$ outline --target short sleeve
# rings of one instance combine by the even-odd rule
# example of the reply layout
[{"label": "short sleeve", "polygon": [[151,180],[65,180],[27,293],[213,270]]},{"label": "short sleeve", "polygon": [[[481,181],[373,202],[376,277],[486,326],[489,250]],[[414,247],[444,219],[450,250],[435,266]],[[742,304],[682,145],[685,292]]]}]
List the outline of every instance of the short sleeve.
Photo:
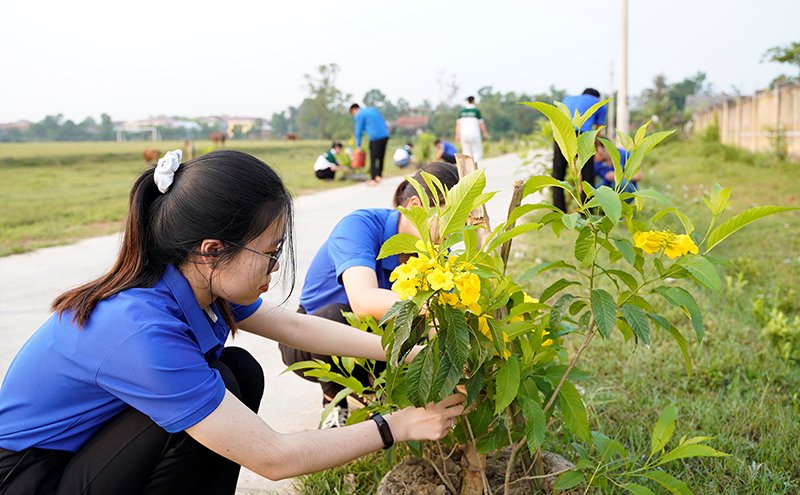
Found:
[{"label": "short sleeve", "polygon": [[180,432],[198,423],[216,409],[224,397],[225,387],[219,372],[208,365],[199,347],[179,325],[165,325],[157,327],[150,326],[128,337],[112,350],[98,369],[96,381],[100,387],[149,417],[157,424],[170,433]]},{"label": "short sleeve", "polygon": [[353,214],[345,218],[336,226],[329,239],[328,250],[336,270],[336,278],[341,281],[341,273],[354,266],[364,266],[376,271],[376,259],[382,242],[376,225],[366,216]]},{"label": "short sleeve", "polygon": [[230,305],[235,321],[239,322],[249,317],[255,313],[261,305],[263,301],[259,297],[255,302],[248,305],[239,305],[230,303]]}]

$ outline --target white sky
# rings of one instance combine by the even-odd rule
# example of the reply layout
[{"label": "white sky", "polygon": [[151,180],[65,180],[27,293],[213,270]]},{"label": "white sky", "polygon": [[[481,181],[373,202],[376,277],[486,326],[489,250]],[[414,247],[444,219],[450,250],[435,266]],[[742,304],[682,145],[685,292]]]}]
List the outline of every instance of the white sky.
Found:
[{"label": "white sky", "polygon": [[[618,60],[620,0],[437,0],[373,1],[349,0],[260,0],[142,0],[125,2],[104,0],[3,0],[0,9],[0,123],[19,119],[38,120],[49,114],[61,113],[77,121],[106,112],[116,120],[143,118],[159,114],[192,116],[223,114],[263,117],[300,103],[305,94],[303,74],[316,72],[316,66],[336,62],[342,70],[336,85],[359,100],[369,88],[380,88],[392,101],[402,96],[413,103],[443,98],[439,80],[454,78],[460,83],[459,99],[489,84],[497,90],[534,93],[544,91],[551,85],[578,93],[587,85],[609,93],[617,83],[610,75]],[[717,90],[731,91],[733,85],[746,94],[765,87],[777,75],[793,68],[760,61],[766,48],[800,40],[800,0],[629,0],[629,93],[636,96],[661,71],[673,82],[703,70]]]}]

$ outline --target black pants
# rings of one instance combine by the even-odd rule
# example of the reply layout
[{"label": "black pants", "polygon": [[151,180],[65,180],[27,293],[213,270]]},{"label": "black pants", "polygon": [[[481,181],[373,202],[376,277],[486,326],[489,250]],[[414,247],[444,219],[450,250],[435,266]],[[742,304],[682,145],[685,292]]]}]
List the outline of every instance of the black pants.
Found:
[{"label": "black pants", "polygon": [[[342,369],[336,364],[331,356],[316,354],[310,352],[289,347],[284,344],[279,344],[284,363],[288,366],[297,362],[313,360],[320,360],[331,365],[331,370],[346,376],[347,372]],[[350,305],[335,303],[324,306],[312,314],[312,315],[340,323],[348,324],[341,311],[352,312]],[[332,399],[345,387],[332,382],[321,382],[314,377],[304,376],[304,370],[296,370],[296,374],[310,381],[320,383],[324,395]],[[369,385],[371,373],[362,366],[355,365],[352,375],[363,384]],[[375,365],[375,372],[377,373],[385,369],[385,363],[378,361]],[[297,312],[306,313],[301,305]],[[327,401],[323,397],[323,403]]]},{"label": "black pants", "polygon": [[[0,448],[0,495],[97,494],[130,495],[137,494],[234,494],[240,466],[207,449],[184,432],[170,434],[157,425],[147,416],[132,408],[128,408],[113,418],[99,430],[75,453],[33,448],[17,453]],[[219,371],[227,389],[256,413],[263,394],[264,384],[263,371],[255,359],[246,351],[240,348],[231,347],[224,349],[220,360],[209,360],[209,365]]]},{"label": "black pants", "polygon": [[[552,176],[556,179],[561,180],[565,179],[568,166],[568,162],[562,153],[556,142],[554,145],[553,165]],[[593,158],[590,158],[583,166],[581,170],[581,180],[587,182],[593,186],[595,181],[594,164]],[[556,187],[552,187],[553,205],[566,213],[567,211],[565,199],[565,192],[562,188]],[[582,200],[585,201],[586,197],[581,187],[580,193]]]},{"label": "black pants", "polygon": [[388,141],[388,137],[375,140],[370,140],[369,144],[370,154],[370,169],[371,177],[373,180],[377,177],[381,177],[383,172],[384,160]]},{"label": "black pants", "polygon": [[327,169],[317,170],[315,171],[315,175],[318,179],[325,180],[333,180],[335,175],[335,172],[329,168],[325,168]]}]

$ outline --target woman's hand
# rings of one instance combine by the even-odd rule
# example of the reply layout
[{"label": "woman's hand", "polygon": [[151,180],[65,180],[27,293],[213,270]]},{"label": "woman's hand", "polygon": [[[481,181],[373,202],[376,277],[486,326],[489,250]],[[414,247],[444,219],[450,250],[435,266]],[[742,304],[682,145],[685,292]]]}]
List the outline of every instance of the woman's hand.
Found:
[{"label": "woman's hand", "polygon": [[445,437],[455,425],[456,418],[464,412],[463,404],[465,396],[461,394],[454,394],[437,403],[430,403],[423,408],[409,407],[386,416],[388,422],[396,441],[423,440],[439,440]]}]

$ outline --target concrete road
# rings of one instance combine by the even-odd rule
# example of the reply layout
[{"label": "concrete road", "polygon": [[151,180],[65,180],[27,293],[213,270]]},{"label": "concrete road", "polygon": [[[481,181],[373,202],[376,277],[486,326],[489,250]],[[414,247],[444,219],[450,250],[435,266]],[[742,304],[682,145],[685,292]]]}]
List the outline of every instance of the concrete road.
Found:
[{"label": "concrete road", "polygon": [[[0,377],[3,377],[15,354],[27,339],[49,317],[49,306],[54,297],[64,290],[88,281],[108,269],[117,253],[120,239],[118,234],[85,240],[70,245],[43,249],[28,253],[0,258]],[[373,207],[391,207],[391,197],[401,178],[389,178],[372,189],[363,183],[297,198],[295,218],[296,233],[297,279],[293,292],[285,304],[290,308],[296,308],[304,276],[312,258],[337,222],[353,209]],[[267,388],[259,413],[277,431],[288,432],[317,428],[321,404],[321,393],[319,387],[292,374],[280,375],[284,368],[278,348],[274,342],[242,333],[233,340],[233,344],[248,348],[264,367]],[[499,191],[488,206],[489,216],[493,226],[505,219],[514,179],[527,177],[534,170],[540,170],[540,164],[523,166],[522,161],[517,155],[507,155],[485,160],[481,165],[487,172],[487,191]],[[243,469],[239,484],[239,494],[292,494],[291,481],[271,482]],[[270,300],[282,301],[287,293],[280,282],[275,286],[276,292],[266,295]]]}]

